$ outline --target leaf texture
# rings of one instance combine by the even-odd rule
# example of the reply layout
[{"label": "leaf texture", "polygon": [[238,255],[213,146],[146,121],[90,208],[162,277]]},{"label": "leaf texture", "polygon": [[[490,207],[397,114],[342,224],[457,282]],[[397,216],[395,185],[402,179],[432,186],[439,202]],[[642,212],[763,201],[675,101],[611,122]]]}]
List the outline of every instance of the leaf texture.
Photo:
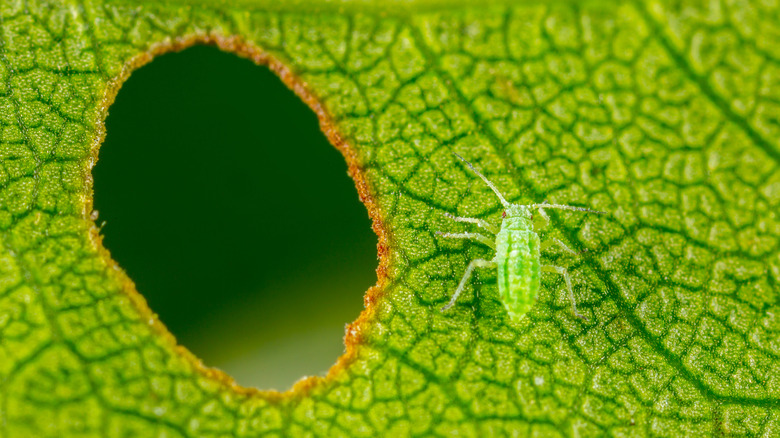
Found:
[{"label": "leaf texture", "polygon": [[[616,2],[406,3],[384,5],[370,3],[173,2],[9,1],[0,2],[0,436],[9,437],[249,437],[265,435],[316,436],[455,436],[780,436],[780,171],[780,18],[777,5],[757,2]],[[91,216],[91,172],[103,134],[103,120],[122,80],[153,55],[207,42],[269,66],[314,109],[331,141],[343,152],[380,236],[379,283],[366,297],[367,309],[347,330],[347,352],[324,379],[308,379],[283,395],[238,387],[226,376],[203,365],[174,341],[103,247]],[[578,258],[550,250],[542,257],[572,271],[578,306],[589,321],[573,318],[562,280],[545,274],[537,304],[521,322],[511,322],[500,302],[494,273],[481,269],[452,311],[441,312],[470,259],[492,256],[482,245],[444,240],[434,232],[467,230],[444,216],[446,212],[500,223],[502,207],[485,186],[453,157],[455,151],[477,165],[516,203],[554,202],[581,205],[609,212],[605,217],[553,212],[549,234],[583,252]]]}]

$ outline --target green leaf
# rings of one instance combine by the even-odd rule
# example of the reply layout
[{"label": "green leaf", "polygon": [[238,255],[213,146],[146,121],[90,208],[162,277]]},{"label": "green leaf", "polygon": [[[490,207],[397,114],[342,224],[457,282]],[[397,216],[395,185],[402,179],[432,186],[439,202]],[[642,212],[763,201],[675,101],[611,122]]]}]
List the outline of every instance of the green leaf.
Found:
[{"label": "green leaf", "polygon": [[[370,1],[316,2],[188,2],[8,1],[0,4],[0,336],[0,437],[136,436],[185,437],[281,435],[364,436],[444,435],[597,436],[693,435],[772,436],[780,434],[780,171],[780,19],[777,5],[761,3],[585,2],[496,4],[463,1],[454,6],[431,2],[388,4]],[[103,247],[91,215],[91,169],[98,153],[106,112],[122,80],[153,55],[207,42],[269,66],[312,107],[333,144],[343,152],[380,236],[379,284],[367,293],[367,309],[346,333],[347,352],[324,379],[312,378],[283,394],[240,388],[218,371],[208,369],[174,341]],[[573,275],[577,305],[589,321],[573,318],[563,282],[556,276],[545,276],[536,306],[517,323],[511,321],[498,297],[494,273],[480,269],[452,311],[440,312],[471,259],[492,256],[484,246],[440,238],[435,232],[467,229],[445,217],[445,212],[500,222],[501,208],[493,194],[452,156],[453,150],[473,162],[515,202],[554,202],[581,205],[609,212],[606,217],[552,212],[553,236],[584,252],[577,258],[550,250],[542,258],[567,267]]]}]

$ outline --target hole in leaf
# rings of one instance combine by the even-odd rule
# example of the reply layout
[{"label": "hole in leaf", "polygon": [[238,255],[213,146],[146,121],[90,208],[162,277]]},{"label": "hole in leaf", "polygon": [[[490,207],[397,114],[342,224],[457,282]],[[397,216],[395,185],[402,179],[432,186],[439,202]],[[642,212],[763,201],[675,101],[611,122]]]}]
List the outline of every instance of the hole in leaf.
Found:
[{"label": "hole in leaf", "polygon": [[120,90],[106,123],[107,135],[94,170],[95,209],[99,211],[98,225],[104,221],[104,244],[131,278],[152,309],[180,342],[211,366],[225,370],[242,385],[284,390],[304,375],[323,374],[343,351],[344,326],[358,317],[366,289],[376,282],[376,242],[365,207],[359,201],[353,181],[346,175],[346,162],[320,131],[315,114],[267,68],[211,47],[201,46],[162,56],[135,72]]}]

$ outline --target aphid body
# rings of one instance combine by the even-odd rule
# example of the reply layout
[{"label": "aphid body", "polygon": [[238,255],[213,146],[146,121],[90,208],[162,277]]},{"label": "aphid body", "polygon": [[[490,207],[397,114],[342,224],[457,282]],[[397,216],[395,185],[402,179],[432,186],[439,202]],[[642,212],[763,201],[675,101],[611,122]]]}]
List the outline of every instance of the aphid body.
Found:
[{"label": "aphid body", "polygon": [[533,231],[531,212],[519,206],[513,205],[508,208],[500,230],[497,234],[495,242],[496,251],[494,259],[498,274],[498,285],[502,300],[513,318],[517,317],[528,312],[534,303],[540,287],[540,255],[541,243],[538,234]]},{"label": "aphid body", "polygon": [[[480,233],[437,233],[443,237],[473,239],[495,249],[495,257],[491,260],[477,259],[471,261],[450,300],[441,310],[444,311],[453,306],[465,287],[474,269],[480,267],[497,267],[499,294],[511,318],[516,320],[527,313],[535,303],[541,283],[541,272],[553,272],[562,275],[566,283],[574,314],[584,319],[577,311],[569,273],[564,267],[540,264],[541,241],[533,226],[533,214],[536,210],[549,221],[544,209],[562,209],[602,214],[604,213],[580,207],[547,203],[523,205],[509,203],[496,187],[469,162],[455,154],[460,159],[491,188],[505,208],[502,224],[498,230],[492,225],[481,219],[460,217],[445,215],[455,221],[476,224],[495,236],[494,240]],[[552,242],[556,243],[569,253],[578,254],[563,242],[553,238]]]}]

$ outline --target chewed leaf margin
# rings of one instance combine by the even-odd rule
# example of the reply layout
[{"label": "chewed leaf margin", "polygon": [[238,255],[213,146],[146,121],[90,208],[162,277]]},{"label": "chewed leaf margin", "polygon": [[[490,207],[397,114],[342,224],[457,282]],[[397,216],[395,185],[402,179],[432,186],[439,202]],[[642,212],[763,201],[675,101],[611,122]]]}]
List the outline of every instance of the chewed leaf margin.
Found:
[{"label": "chewed leaf margin", "polygon": [[[109,251],[103,246],[99,228],[93,221],[89,233],[90,238],[106,262],[118,276],[124,291],[134,304],[141,316],[149,321],[149,325],[204,376],[221,382],[237,393],[260,396],[273,401],[291,397],[301,397],[318,385],[325,384],[348,366],[355,358],[362,342],[361,333],[371,319],[375,302],[379,299],[388,280],[387,271],[390,262],[388,240],[379,211],[372,198],[364,174],[354,151],[340,133],[322,104],[301,79],[294,74],[284,63],[269,53],[238,36],[226,36],[214,33],[190,36],[155,45],[126,64],[118,77],[111,81],[100,106],[101,110],[100,122],[96,127],[96,138],[91,165],[98,161],[99,148],[106,136],[104,121],[122,85],[134,71],[164,54],[181,51],[196,45],[213,45],[226,52],[249,59],[257,65],[269,68],[316,114],[322,131],[333,146],[340,152],[347,162],[349,175],[355,183],[360,200],[366,207],[372,222],[372,228],[378,237],[377,252],[379,263],[376,270],[378,279],[376,284],[367,290],[364,297],[364,309],[355,321],[346,326],[344,340],[346,352],[338,358],[325,377],[313,376],[304,376],[289,389],[283,392],[246,387],[237,384],[233,378],[221,370],[207,366],[184,346],[178,344],[175,338],[151,309],[132,281],[112,258]],[[93,198],[88,196],[85,203],[85,217],[91,215]],[[91,192],[91,177],[88,182]]]}]

